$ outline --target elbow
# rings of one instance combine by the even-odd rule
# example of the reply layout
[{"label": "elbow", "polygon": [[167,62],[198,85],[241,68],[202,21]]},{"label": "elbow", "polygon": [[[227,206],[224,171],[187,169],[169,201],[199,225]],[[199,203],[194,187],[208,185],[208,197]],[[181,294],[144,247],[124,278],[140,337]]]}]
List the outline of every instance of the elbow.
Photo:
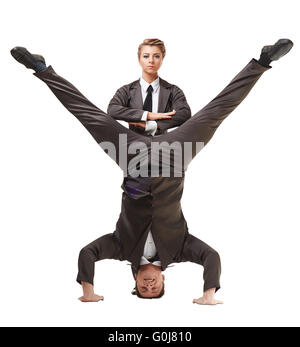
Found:
[{"label": "elbow", "polygon": [[213,250],[209,253],[211,254],[211,258],[212,256],[215,260],[220,262],[220,256],[218,252],[214,250]]},{"label": "elbow", "polygon": [[108,116],[109,116],[117,120],[122,120],[122,117],[120,115],[120,105],[110,104],[107,109],[107,112]]},{"label": "elbow", "polygon": [[114,106],[110,104],[107,109],[107,113],[108,115],[113,117],[114,111],[113,110]]},{"label": "elbow", "polygon": [[206,262],[209,262],[211,266],[212,266],[219,269],[221,268],[221,260],[220,256],[218,252],[214,250],[210,250],[208,254],[207,253],[207,258]]},{"label": "elbow", "polygon": [[184,123],[191,118],[191,110],[186,108],[181,110],[180,110],[177,112],[179,117],[178,118],[180,124],[183,124]]},{"label": "elbow", "polygon": [[92,249],[88,246],[86,246],[80,250],[79,256],[79,260],[84,261],[95,261],[95,255]]},{"label": "elbow", "polygon": [[191,111],[189,107],[187,111],[185,114],[185,121],[189,120],[191,117]]}]

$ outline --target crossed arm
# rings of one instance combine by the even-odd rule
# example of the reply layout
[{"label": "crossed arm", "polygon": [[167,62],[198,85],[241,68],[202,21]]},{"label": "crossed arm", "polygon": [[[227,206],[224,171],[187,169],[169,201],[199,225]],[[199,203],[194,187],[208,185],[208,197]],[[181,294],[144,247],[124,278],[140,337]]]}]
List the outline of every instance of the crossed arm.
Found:
[{"label": "crossed arm", "polygon": [[127,89],[124,87],[119,88],[110,102],[107,111],[107,113],[115,119],[125,121],[132,125],[146,130],[147,124],[150,121],[155,121],[158,128],[162,131],[179,126],[191,117],[191,111],[184,94],[181,89],[176,86],[173,86],[171,99],[169,99],[169,103],[172,107],[173,111],[161,113],[147,112],[147,115],[145,119],[145,113],[146,111],[139,109],[128,107],[130,96]]}]

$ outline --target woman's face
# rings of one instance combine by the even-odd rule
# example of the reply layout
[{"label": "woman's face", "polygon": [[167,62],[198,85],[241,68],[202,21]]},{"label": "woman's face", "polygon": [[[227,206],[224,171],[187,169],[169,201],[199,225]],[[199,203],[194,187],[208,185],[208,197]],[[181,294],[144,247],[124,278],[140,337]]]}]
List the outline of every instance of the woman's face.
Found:
[{"label": "woman's face", "polygon": [[157,74],[157,72],[161,66],[163,61],[162,53],[159,47],[158,46],[154,46],[144,45],[146,46],[142,46],[139,61],[140,65],[145,73],[152,75],[153,74]]}]

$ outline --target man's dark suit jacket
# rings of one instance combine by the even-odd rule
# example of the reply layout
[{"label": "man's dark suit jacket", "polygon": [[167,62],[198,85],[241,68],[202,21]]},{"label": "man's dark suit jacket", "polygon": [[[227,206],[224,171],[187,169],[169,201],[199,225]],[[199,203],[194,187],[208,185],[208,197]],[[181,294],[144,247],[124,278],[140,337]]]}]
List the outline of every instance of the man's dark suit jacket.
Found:
[{"label": "man's dark suit jacket", "polygon": [[[158,113],[172,112],[174,108],[176,110],[176,114],[171,119],[157,120],[157,125],[158,127],[155,135],[160,135],[166,133],[168,129],[179,126],[191,117],[191,111],[184,94],[180,88],[175,85],[169,83],[159,77],[160,88],[158,104]],[[110,102],[108,108],[107,113],[115,119],[118,120],[122,120],[128,122],[134,122],[141,121],[141,118],[144,112],[143,107],[143,101],[140,83],[137,80],[119,88]],[[128,125],[130,129],[139,133],[144,134],[144,130],[131,125]]]},{"label": "man's dark suit jacket", "polygon": [[149,230],[151,230],[163,271],[169,264],[190,261],[204,266],[204,291],[211,288],[220,288],[219,280],[221,269],[219,254],[209,246],[189,233],[186,221],[183,215],[180,202],[183,191],[184,177],[141,177],[135,178],[125,177],[122,187],[123,191],[121,212],[114,232],[103,236],[99,238],[82,249],[79,256],[79,272],[77,278],[77,282],[85,281],[93,284],[95,262],[104,259],[128,260],[131,264],[133,275],[137,273]]}]

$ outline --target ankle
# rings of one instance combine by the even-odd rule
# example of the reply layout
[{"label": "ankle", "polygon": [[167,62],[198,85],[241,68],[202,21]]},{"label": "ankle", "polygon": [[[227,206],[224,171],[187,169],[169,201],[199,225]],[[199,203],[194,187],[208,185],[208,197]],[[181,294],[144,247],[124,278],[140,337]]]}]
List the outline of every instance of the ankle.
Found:
[{"label": "ankle", "polygon": [[270,67],[270,64],[272,60],[271,60],[266,52],[263,52],[263,54],[262,52],[258,61],[259,64],[266,67]]},{"label": "ankle", "polygon": [[47,69],[47,67],[43,62],[39,61],[37,61],[37,63],[35,65],[34,70],[37,72],[41,72]]}]

